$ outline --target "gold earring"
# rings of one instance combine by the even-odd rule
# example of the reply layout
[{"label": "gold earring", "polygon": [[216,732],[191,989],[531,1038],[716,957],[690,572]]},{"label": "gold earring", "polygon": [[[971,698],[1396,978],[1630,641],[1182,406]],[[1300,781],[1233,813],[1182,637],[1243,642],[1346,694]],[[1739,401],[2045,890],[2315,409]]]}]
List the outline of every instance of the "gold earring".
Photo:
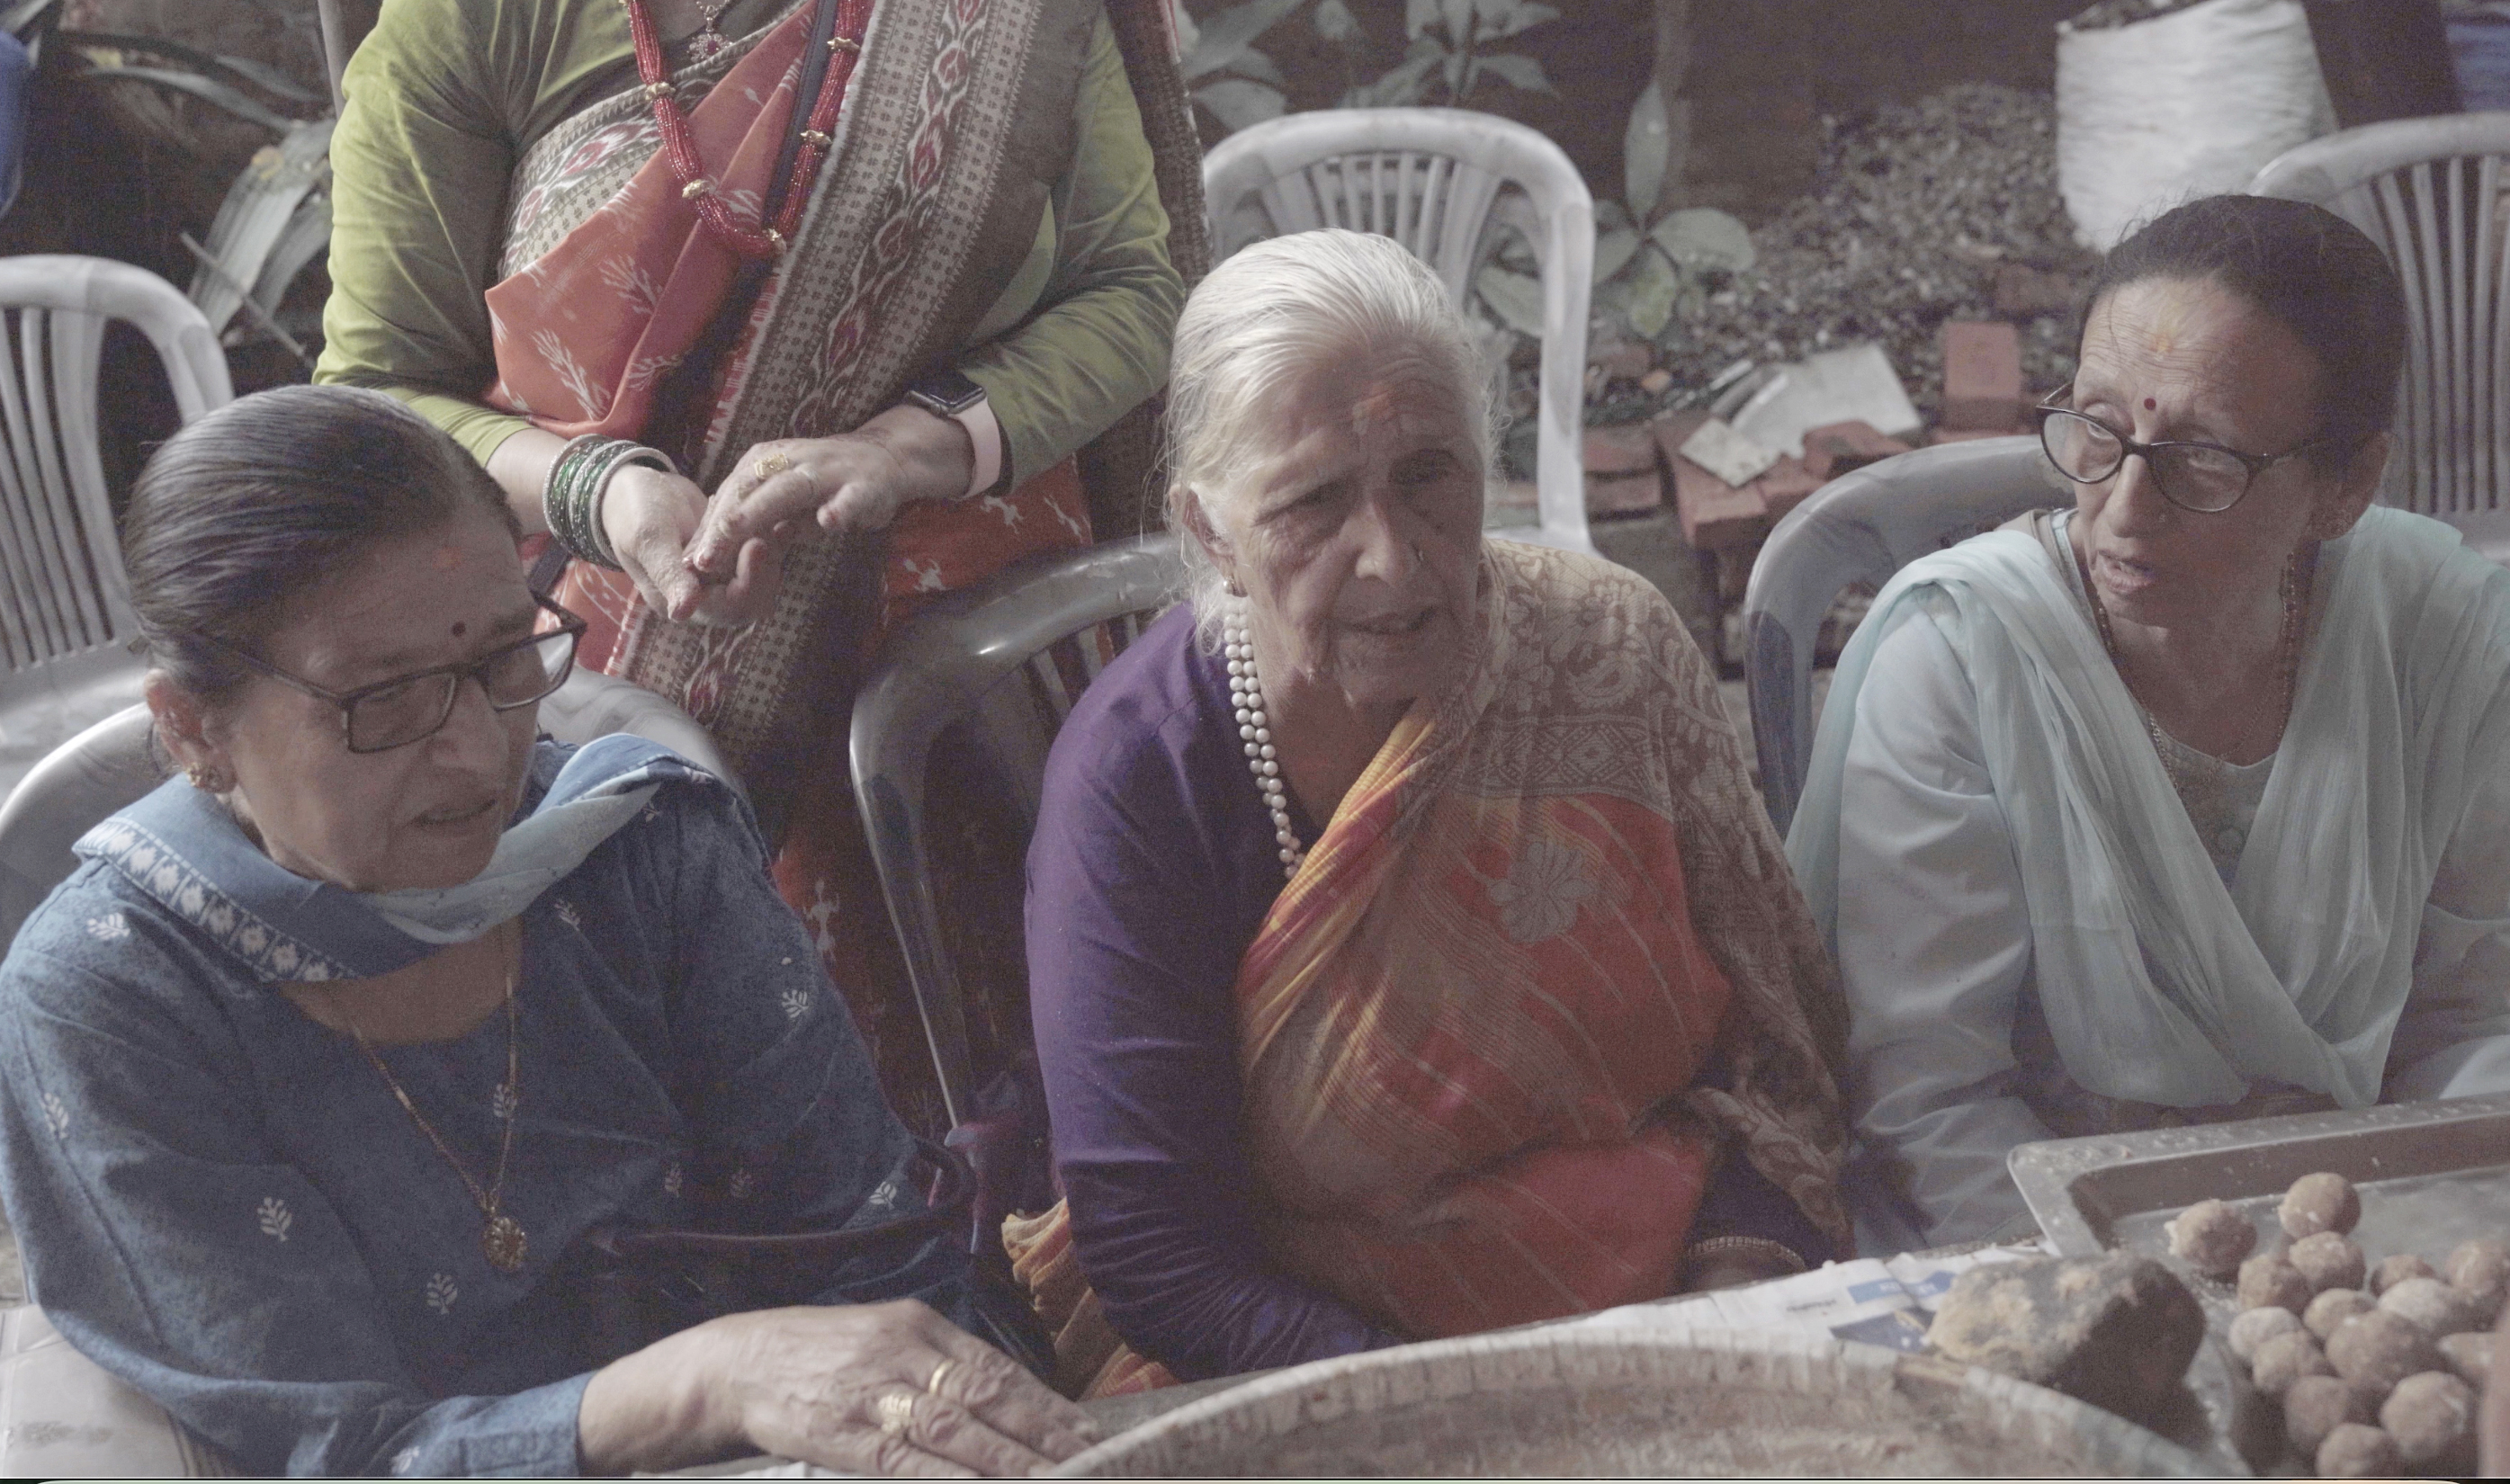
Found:
[{"label": "gold earring", "polygon": [[207,792],[223,793],[229,785],[223,778],[206,765],[195,765],[186,770],[187,780],[195,787]]}]

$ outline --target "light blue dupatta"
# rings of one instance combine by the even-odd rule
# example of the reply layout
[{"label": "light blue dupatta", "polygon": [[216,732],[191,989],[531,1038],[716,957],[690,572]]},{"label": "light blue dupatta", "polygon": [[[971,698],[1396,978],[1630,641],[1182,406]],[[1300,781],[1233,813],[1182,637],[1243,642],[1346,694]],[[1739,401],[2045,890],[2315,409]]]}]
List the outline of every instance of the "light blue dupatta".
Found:
[{"label": "light blue dupatta", "polygon": [[401,969],[451,943],[471,940],[515,916],[639,814],[665,781],[710,778],[657,742],[620,733],[572,750],[543,742],[534,758],[535,781],[545,785],[536,806],[507,827],[487,867],[474,880],[450,888],[361,894],[296,875],[272,861],[215,800],[177,778],[90,830],[73,848],[78,856],[106,862],[245,962],[264,983],[298,983],[372,977]]},{"label": "light blue dupatta", "polygon": [[2510,575],[2466,550],[2445,524],[2378,507],[2321,553],[2315,595],[2323,608],[2301,672],[2294,714],[2239,866],[2226,887],[2180,803],[2132,700],[2040,543],[2019,532],[1996,532],[1910,564],[1885,587],[1840,663],[1818,729],[1805,798],[1788,836],[1789,856],[1816,918],[1837,950],[1839,849],[1844,765],[1867,670],[1898,606],[1923,590],[1941,594],[1937,620],[1976,693],[1984,759],[2010,829],[2029,908],[2036,995],[2070,1076],[2099,1095],[2186,1108],[2236,1101],[2259,1080],[2328,1094],[2348,1108],[2377,1102],[2440,858],[2480,780],[2510,764]]}]

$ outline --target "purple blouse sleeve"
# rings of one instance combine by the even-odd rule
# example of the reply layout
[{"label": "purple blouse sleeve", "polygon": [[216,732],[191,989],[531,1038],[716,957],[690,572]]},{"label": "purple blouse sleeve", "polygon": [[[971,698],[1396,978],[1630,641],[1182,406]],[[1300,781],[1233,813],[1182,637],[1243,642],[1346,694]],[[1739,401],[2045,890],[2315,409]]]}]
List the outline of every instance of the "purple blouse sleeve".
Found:
[{"label": "purple blouse sleeve", "polygon": [[1137,1351],[1189,1381],[1322,1358],[1400,1342],[1334,1300],[1273,1270],[1254,1229],[1253,1173],[1245,1158],[1232,992],[1239,960],[1282,883],[1270,820],[1209,694],[1208,660],[1194,651],[1184,614],[1170,614],[1091,687],[1055,742],[1029,857],[1026,919],[1031,999],[1059,1176],[1071,1209],[1077,1254],[1113,1328]]}]

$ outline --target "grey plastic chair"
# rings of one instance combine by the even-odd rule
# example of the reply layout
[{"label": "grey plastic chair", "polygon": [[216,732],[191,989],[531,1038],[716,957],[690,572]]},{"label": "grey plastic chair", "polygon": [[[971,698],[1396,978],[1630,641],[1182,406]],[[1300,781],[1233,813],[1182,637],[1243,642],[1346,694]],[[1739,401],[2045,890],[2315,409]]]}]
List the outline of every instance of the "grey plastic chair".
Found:
[{"label": "grey plastic chair", "polygon": [[[939,599],[893,633],[855,704],[850,742],[852,772],[861,819],[932,1052],[949,1122],[955,1127],[972,1117],[976,1091],[964,997],[969,987],[944,939],[942,910],[934,885],[935,825],[926,793],[935,746],[947,732],[964,743],[962,753],[998,791],[1023,845],[1035,823],[1047,749],[1081,691],[1112,657],[1088,636],[1101,624],[1118,651],[1177,598],[1184,571],[1173,535],[1156,535],[1021,562],[976,588]],[[1020,880],[1021,861],[984,862]]]},{"label": "grey plastic chair", "polygon": [[[93,825],[150,791],[163,780],[150,749],[151,715],[144,705],[132,705],[88,728],[42,759],[0,807],[0,944],[6,944],[43,898],[77,867],[71,848]],[[657,742],[740,787],[710,737],[692,717],[665,698],[621,680],[580,667],[540,707],[540,728],[561,742],[582,742],[613,733],[628,733]]]},{"label": "grey plastic chair", "polygon": [[2266,165],[2250,186],[2253,194],[2318,203],[2342,215],[2377,242],[2399,270],[2407,300],[2411,345],[2401,389],[2400,441],[2383,497],[2391,503],[2449,521],[2490,558],[2510,563],[2510,183],[2503,169],[2510,152],[2510,111],[2391,121],[2348,130],[2299,146]]},{"label": "grey plastic chair", "polygon": [[140,666],[126,647],[136,632],[99,452],[96,381],[106,322],[119,320],[136,325],[155,347],[171,383],[179,417],[187,423],[233,399],[226,362],[199,311],[173,286],[142,269],[105,259],[63,254],[0,258],[0,792],[58,742],[136,700]]},{"label": "grey plastic chair", "polygon": [[1544,300],[1537,459],[1538,528],[1507,529],[1504,534],[1593,554],[1585,514],[1582,456],[1583,381],[1594,247],[1593,205],[1580,175],[1559,147],[1532,129],[1485,112],[1444,108],[1324,109],[1288,115],[1244,128],[1211,148],[1202,164],[1215,262],[1261,239],[1327,226],[1389,235],[1440,273],[1457,304],[1464,304],[1487,225],[1515,226],[1530,244],[1540,266]]},{"label": "grey plastic chair", "polygon": [[1764,801],[1782,835],[1792,819],[1809,765],[1813,739],[1810,694],[1815,643],[1822,621],[1844,590],[1856,583],[1879,587],[1910,561],[1966,539],[2032,509],[2072,504],[2071,488],[2060,485],[2035,438],[2014,437],[1934,446],[1887,458],[1827,483],[1778,522],[1761,550],[1745,594],[1746,675]]}]

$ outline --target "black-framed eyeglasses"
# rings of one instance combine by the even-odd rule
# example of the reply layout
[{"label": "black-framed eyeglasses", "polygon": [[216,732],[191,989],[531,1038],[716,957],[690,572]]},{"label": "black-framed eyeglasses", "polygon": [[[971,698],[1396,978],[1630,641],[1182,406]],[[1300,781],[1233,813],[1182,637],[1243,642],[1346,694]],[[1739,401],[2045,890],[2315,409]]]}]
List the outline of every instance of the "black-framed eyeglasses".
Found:
[{"label": "black-framed eyeglasses", "polygon": [[462,680],[477,679],[493,710],[508,711],[535,704],[559,689],[571,672],[578,641],[588,622],[543,594],[534,594],[535,604],[560,621],[557,628],[538,632],[470,661],[392,678],[343,693],[319,687],[282,670],[231,641],[203,631],[197,635],[230,654],[255,671],[341,708],[348,750],[356,754],[381,752],[419,742],[440,730],[451,715]]},{"label": "black-framed eyeglasses", "polygon": [[2077,483],[2099,483],[2114,475],[2130,455],[2144,457],[2160,494],[2172,504],[2193,513],[2220,514],[2238,504],[2261,473],[2334,440],[2322,435],[2274,456],[2250,454],[2209,442],[2183,440],[2143,442],[2084,413],[2061,404],[2073,395],[2071,383],[2035,408],[2044,453],[2060,475]]}]

